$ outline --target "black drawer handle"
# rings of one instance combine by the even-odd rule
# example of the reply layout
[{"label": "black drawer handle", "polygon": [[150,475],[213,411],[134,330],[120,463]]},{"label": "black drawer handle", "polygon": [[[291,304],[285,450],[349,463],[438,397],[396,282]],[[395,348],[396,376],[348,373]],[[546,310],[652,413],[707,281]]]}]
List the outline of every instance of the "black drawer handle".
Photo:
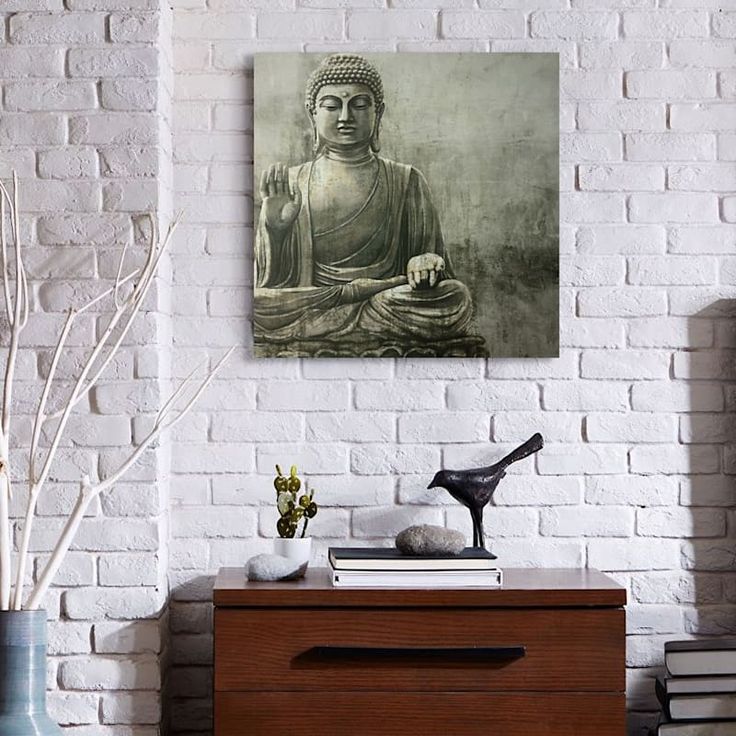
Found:
[{"label": "black drawer handle", "polygon": [[384,647],[323,645],[313,647],[302,655],[303,656],[334,660],[351,659],[407,659],[456,660],[461,659],[482,662],[505,662],[519,659],[525,656],[526,650],[525,646],[473,647]]}]

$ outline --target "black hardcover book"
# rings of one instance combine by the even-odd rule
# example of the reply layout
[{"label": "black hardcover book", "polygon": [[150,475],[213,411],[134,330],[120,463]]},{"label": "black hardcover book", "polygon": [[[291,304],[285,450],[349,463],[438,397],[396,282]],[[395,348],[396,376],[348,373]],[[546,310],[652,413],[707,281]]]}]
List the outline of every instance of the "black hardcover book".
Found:
[{"label": "black hardcover book", "polygon": [[677,676],[697,676],[736,675],[736,639],[690,640],[665,642],[665,664],[670,675]]},{"label": "black hardcover book", "polygon": [[394,548],[372,548],[330,547],[329,552],[329,561],[334,570],[345,571],[474,571],[495,570],[494,558],[487,550],[479,548],[467,548],[457,555],[451,556],[414,556],[406,555]]}]

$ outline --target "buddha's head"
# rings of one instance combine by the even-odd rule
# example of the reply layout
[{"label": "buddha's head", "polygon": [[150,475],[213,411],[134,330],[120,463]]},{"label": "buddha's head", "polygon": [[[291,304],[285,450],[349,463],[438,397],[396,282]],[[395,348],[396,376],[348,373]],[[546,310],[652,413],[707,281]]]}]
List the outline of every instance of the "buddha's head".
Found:
[{"label": "buddha's head", "polygon": [[380,149],[379,138],[380,123],[384,109],[382,81],[376,68],[361,55],[340,53],[327,56],[309,77],[306,90],[305,106],[313,128],[315,152],[319,152],[325,147],[341,150],[358,150],[369,146],[375,153]]}]

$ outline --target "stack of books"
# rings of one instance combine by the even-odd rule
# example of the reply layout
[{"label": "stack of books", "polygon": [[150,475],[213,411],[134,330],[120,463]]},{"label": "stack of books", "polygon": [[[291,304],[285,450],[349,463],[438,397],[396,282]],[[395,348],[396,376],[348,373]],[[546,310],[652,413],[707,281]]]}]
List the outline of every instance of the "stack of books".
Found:
[{"label": "stack of books", "polygon": [[467,548],[458,555],[425,557],[405,555],[395,548],[344,548],[334,547],[329,549],[329,562],[334,586],[350,587],[458,588],[467,587],[498,587],[502,585],[502,572],[494,566],[493,557],[485,549]]},{"label": "stack of books", "polygon": [[717,639],[713,640],[690,640],[666,642],[665,647],[665,660],[668,676],[657,680],[656,691],[663,708],[663,716],[658,727],[658,736],[734,736],[736,732],[736,639]]}]

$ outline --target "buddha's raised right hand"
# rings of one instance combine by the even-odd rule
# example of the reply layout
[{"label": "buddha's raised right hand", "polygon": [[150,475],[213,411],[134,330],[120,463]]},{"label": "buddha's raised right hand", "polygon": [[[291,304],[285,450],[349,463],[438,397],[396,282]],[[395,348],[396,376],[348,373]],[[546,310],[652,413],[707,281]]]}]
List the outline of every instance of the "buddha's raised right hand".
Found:
[{"label": "buddha's raised right hand", "polygon": [[301,208],[302,200],[301,192],[296,184],[290,185],[288,166],[278,162],[262,172],[260,183],[260,194],[262,198],[262,211],[267,228],[275,234],[284,235],[290,229],[297,217]]}]

